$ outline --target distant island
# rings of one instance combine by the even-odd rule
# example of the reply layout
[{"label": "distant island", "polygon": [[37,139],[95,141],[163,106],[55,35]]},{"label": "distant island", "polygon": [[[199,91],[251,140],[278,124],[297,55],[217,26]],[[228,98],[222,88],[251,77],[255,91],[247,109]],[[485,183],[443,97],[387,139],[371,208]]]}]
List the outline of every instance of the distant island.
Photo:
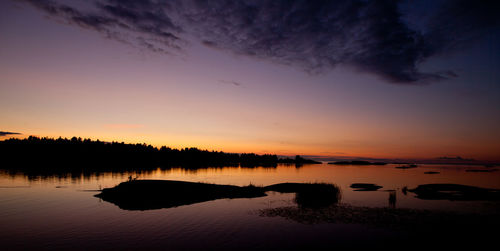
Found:
[{"label": "distant island", "polygon": [[342,161],[330,162],[327,164],[344,165],[385,165],[388,163],[382,162],[373,162],[365,161],[356,160],[352,161]]},{"label": "distant island", "polygon": [[220,151],[211,151],[194,148],[175,149],[164,146],[159,148],[145,144],[129,144],[122,142],[105,142],[98,140],[85,139],[74,137],[70,139],[64,138],[44,138],[29,136],[28,138],[22,139],[11,138],[0,142],[0,151],[4,157],[2,168],[20,168],[39,169],[43,167],[70,169],[75,168],[92,169],[134,167],[144,168],[149,167],[165,167],[180,166],[190,168],[217,166],[239,166],[251,167],[260,166],[275,167],[278,163],[305,164],[316,164],[321,162],[303,158],[298,155],[293,159],[289,158],[281,158],[276,155],[268,154],[261,155],[252,153],[227,153]]},{"label": "distant island", "polygon": [[401,169],[409,169],[418,167],[418,165],[414,164],[405,164],[407,165],[397,166],[394,168]]},{"label": "distant island", "polygon": [[298,164],[320,164],[323,162],[319,162],[314,160],[302,158],[301,156],[297,155],[296,156],[294,159],[288,158],[282,158],[277,161],[280,163]]},{"label": "distant island", "polygon": [[453,157],[449,157],[443,156],[445,157],[439,157],[436,159],[443,160],[452,160],[467,161],[476,161],[475,159],[471,158],[463,158],[459,156]]}]

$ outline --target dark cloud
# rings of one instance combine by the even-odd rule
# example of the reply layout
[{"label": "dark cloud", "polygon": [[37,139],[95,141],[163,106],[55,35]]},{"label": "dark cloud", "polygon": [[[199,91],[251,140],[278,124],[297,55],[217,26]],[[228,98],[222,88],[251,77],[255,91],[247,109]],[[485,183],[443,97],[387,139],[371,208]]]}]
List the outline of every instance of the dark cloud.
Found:
[{"label": "dark cloud", "polygon": [[15,135],[20,135],[21,133],[14,132],[0,131],[0,136]]},{"label": "dark cloud", "polygon": [[29,3],[53,17],[83,28],[94,30],[103,34],[108,38],[117,40],[125,43],[138,45],[156,52],[168,52],[174,50],[181,50],[181,46],[184,44],[179,37],[173,34],[181,32],[181,28],[174,25],[166,14],[168,7],[167,3],[152,1],[113,1],[89,2],[94,4],[98,11],[80,10],[64,3],[68,1],[32,0],[21,0]]},{"label": "dark cloud", "polygon": [[463,48],[463,47],[493,31],[492,28],[499,28],[500,22],[500,1],[494,0],[473,1],[469,0],[449,0],[441,3],[436,13],[429,18],[426,22],[427,31],[424,32],[424,37],[427,44],[427,54],[429,55],[441,53],[445,53]]},{"label": "dark cloud", "polygon": [[453,51],[484,35],[490,28],[498,26],[500,13],[496,1],[442,0],[434,15],[421,22],[425,30],[411,29],[402,17],[400,1],[392,0],[325,0],[309,1],[275,0],[271,1],[193,0],[146,0],[142,1],[126,0],[106,0],[95,2],[92,10],[85,11],[56,1],[26,0],[33,5],[54,17],[61,18],[69,23],[100,32],[111,38],[135,44],[156,52],[169,53],[183,48],[188,44],[187,37],[195,37],[204,45],[274,62],[298,67],[312,73],[324,72],[339,65],[351,66],[358,70],[375,74],[393,83],[410,84],[420,84],[455,77],[455,73],[448,71],[429,73],[422,72],[417,68],[420,63],[432,56]]}]

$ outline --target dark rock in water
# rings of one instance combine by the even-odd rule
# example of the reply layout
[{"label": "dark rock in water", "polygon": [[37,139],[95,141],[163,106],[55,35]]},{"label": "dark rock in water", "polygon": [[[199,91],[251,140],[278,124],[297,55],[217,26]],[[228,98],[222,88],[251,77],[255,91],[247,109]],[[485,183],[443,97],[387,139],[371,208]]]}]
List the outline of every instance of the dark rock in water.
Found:
[{"label": "dark rock in water", "polygon": [[113,203],[123,209],[130,210],[147,210],[174,207],[225,198],[250,198],[266,196],[266,191],[273,191],[285,193],[296,193],[295,201],[300,207],[313,208],[317,208],[331,205],[340,201],[341,196],[340,189],[336,186],[332,184],[320,183],[284,183],[263,187],[258,187],[253,185],[241,187],[237,186],[165,180],[133,180],[120,183],[117,187],[103,189],[100,194],[94,195],[106,201]]},{"label": "dark rock in water", "polygon": [[440,200],[463,201],[472,201],[479,200],[492,201],[496,201],[500,200],[500,190],[483,188],[478,187],[455,184],[426,184],[417,186],[417,188],[407,190],[410,192],[415,193],[417,198],[429,200]]},{"label": "dark rock in water", "polygon": [[408,165],[398,166],[394,168],[403,169],[407,169],[414,168],[418,167],[418,166],[414,164],[409,164],[411,165]]},{"label": "dark rock in water", "polygon": [[424,172],[424,174],[438,174],[441,172],[431,171],[427,171],[429,172]]},{"label": "dark rock in water", "polygon": [[132,181],[120,183],[117,187],[103,189],[101,193],[95,196],[117,205],[122,209],[135,210],[142,210],[166,208],[192,204],[212,200],[226,198],[252,198],[265,196],[264,192],[261,188],[253,186],[242,187],[227,185],[220,185],[179,181],[163,180],[132,180]]},{"label": "dark rock in water", "polygon": [[349,187],[354,188],[354,191],[376,191],[381,188],[383,187],[374,184],[366,183],[354,183]]},{"label": "dark rock in water", "polygon": [[497,169],[468,169],[464,171],[468,172],[495,172],[499,170]]}]

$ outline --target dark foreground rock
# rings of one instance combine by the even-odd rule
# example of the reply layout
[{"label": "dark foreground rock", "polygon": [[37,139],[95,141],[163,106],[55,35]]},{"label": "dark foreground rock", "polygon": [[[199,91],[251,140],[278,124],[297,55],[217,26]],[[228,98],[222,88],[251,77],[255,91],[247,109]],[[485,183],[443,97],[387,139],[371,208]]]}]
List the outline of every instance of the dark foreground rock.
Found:
[{"label": "dark foreground rock", "polygon": [[252,198],[266,196],[266,191],[273,191],[285,193],[296,193],[295,201],[301,208],[319,208],[329,206],[339,202],[341,197],[340,189],[336,186],[332,184],[320,183],[284,183],[263,187],[259,187],[251,185],[242,187],[230,185],[224,185],[168,180],[134,180],[121,183],[115,187],[103,189],[100,194],[94,196],[117,205],[122,209],[131,210],[146,210],[175,207],[213,200],[227,198],[231,199],[236,198]]},{"label": "dark foreground rock", "polygon": [[455,184],[423,184],[425,185],[420,185],[413,189],[409,189],[408,191],[416,194],[417,198],[429,200],[440,200],[463,201],[475,201],[479,200],[488,201],[500,201],[500,190],[483,188],[479,187],[470,186]]},{"label": "dark foreground rock", "polygon": [[94,196],[115,204],[123,209],[134,210],[142,210],[166,208],[224,198],[251,198],[265,196],[264,191],[260,188],[253,186],[242,187],[227,185],[218,185],[202,183],[164,180],[132,180],[134,181],[124,182],[115,187],[103,189],[101,193]]}]

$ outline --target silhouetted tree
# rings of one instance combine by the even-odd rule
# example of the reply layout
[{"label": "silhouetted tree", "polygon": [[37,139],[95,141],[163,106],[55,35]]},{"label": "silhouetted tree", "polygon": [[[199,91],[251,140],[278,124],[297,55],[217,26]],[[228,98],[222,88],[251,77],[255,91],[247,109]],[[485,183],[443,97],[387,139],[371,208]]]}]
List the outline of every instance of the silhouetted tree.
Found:
[{"label": "silhouetted tree", "polygon": [[274,167],[279,163],[317,163],[298,156],[293,159],[280,159],[275,155],[268,154],[260,155],[252,153],[225,153],[221,151],[210,151],[194,148],[174,149],[164,146],[158,148],[145,144],[126,144],[122,142],[104,142],[97,140],[85,139],[74,137],[70,139],[60,137],[56,139],[30,136],[24,139],[8,139],[0,142],[0,151],[4,157],[2,168],[17,168],[21,167],[30,169],[55,168],[61,168],[66,170],[77,169],[90,169],[115,168],[121,169],[132,166],[143,168],[179,166],[191,168],[214,166],[236,166],[240,165],[245,167],[266,166]]}]

